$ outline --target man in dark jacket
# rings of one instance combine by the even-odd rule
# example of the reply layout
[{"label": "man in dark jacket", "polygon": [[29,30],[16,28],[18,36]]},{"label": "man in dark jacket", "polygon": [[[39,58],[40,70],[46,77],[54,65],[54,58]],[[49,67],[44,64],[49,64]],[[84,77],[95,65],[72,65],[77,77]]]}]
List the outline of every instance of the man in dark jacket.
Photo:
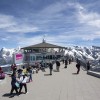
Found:
[{"label": "man in dark jacket", "polygon": [[88,60],[87,65],[87,71],[90,70],[90,64]]},{"label": "man in dark jacket", "polygon": [[69,64],[71,64],[71,59],[69,59]]},{"label": "man in dark jacket", "polygon": [[53,65],[51,62],[49,63],[50,75],[52,75]]},{"label": "man in dark jacket", "polygon": [[76,65],[77,69],[77,74],[79,74],[80,68],[80,63],[79,61]]},{"label": "man in dark jacket", "polygon": [[56,61],[56,68],[59,73],[60,63],[59,61],[58,61]]},{"label": "man in dark jacket", "polygon": [[65,63],[65,67],[63,68],[67,68],[68,62],[66,58]]},{"label": "man in dark jacket", "polygon": [[17,81],[16,77],[16,73],[13,73],[11,76],[11,80],[12,78],[11,83],[11,87],[12,85],[10,95],[13,95],[13,91],[15,90],[17,95],[18,93],[17,86],[15,84]]}]

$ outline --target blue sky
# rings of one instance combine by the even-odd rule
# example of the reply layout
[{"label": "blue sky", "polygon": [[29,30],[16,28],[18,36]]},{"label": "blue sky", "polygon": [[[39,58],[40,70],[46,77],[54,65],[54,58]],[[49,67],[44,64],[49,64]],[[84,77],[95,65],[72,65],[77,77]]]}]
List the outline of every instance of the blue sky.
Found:
[{"label": "blue sky", "polygon": [[100,46],[100,0],[0,0],[0,48],[4,47],[9,48],[15,48],[19,46],[22,47],[31,45],[39,43],[42,41],[43,37],[45,37],[46,41],[50,43],[52,43],[63,46],[71,46],[75,45],[84,46],[92,46],[90,45]]}]

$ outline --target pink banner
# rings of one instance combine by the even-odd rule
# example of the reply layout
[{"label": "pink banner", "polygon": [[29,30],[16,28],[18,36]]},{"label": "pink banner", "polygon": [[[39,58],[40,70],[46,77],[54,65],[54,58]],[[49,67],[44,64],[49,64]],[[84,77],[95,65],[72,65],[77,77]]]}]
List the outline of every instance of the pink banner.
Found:
[{"label": "pink banner", "polygon": [[23,55],[21,54],[16,54],[16,60],[19,60],[23,58]]}]

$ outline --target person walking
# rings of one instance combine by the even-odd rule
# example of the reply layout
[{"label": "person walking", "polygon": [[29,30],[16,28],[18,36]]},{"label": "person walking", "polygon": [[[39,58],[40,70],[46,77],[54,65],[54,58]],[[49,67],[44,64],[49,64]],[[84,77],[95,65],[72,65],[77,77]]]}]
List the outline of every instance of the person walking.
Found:
[{"label": "person walking", "polygon": [[79,61],[76,65],[77,69],[77,74],[79,74],[80,70],[80,63]]},{"label": "person walking", "polygon": [[16,94],[18,94],[18,90],[16,89],[18,89],[16,85],[16,81],[17,83],[18,81],[16,78],[16,73],[13,73],[11,76],[11,89],[10,94],[12,97],[14,89],[16,92]]},{"label": "person walking", "polygon": [[64,65],[64,59],[63,57],[62,62]]},{"label": "person walking", "polygon": [[12,64],[11,67],[11,71],[12,69],[13,73],[16,73],[17,68],[16,64]]},{"label": "person walking", "polygon": [[43,61],[41,61],[40,64],[41,67],[40,68],[44,73],[45,71],[45,67]]},{"label": "person walking", "polygon": [[27,70],[25,66],[21,67],[23,68],[22,71],[22,72],[24,75],[27,74]]},{"label": "person walking", "polygon": [[90,64],[88,60],[87,65],[87,71],[90,70]]},{"label": "person walking", "polygon": [[32,67],[30,65],[27,70],[28,70],[29,76],[29,82],[32,82]]},{"label": "person walking", "polygon": [[22,74],[22,72],[23,70],[20,68],[17,70],[18,78],[20,78]]},{"label": "person walking", "polygon": [[21,91],[24,85],[25,90],[25,94],[28,93],[27,90],[27,83],[26,85],[28,78],[26,73],[25,75],[23,74],[20,78],[19,83],[20,81],[20,85],[19,94],[21,94]]},{"label": "person walking", "polygon": [[56,68],[59,73],[60,63],[59,61],[58,61],[56,61]]},{"label": "person walking", "polygon": [[71,64],[71,59],[69,57],[69,64]]},{"label": "person walking", "polygon": [[65,63],[65,67],[63,68],[67,68],[68,62],[66,58]]},{"label": "person walking", "polygon": [[53,65],[51,62],[49,63],[50,75],[52,75]]}]

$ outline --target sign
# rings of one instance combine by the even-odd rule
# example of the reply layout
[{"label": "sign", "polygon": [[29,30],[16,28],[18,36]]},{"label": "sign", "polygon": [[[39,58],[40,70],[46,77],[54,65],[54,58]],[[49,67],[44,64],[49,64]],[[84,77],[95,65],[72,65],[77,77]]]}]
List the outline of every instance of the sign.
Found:
[{"label": "sign", "polygon": [[23,55],[21,54],[16,54],[16,60],[18,60],[23,59]]},{"label": "sign", "polygon": [[24,55],[21,53],[15,53],[14,56],[14,63],[19,64],[19,63],[23,63]]}]

